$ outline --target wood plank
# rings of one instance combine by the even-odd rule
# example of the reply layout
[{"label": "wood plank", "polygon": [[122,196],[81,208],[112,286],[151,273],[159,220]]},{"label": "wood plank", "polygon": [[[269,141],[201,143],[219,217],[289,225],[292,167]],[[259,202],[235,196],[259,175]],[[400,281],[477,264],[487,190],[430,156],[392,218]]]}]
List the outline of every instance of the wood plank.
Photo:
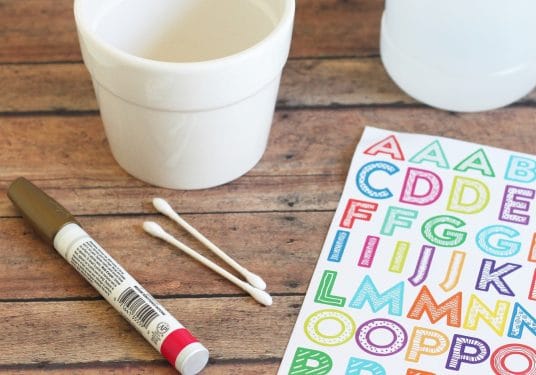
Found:
[{"label": "wood plank", "polygon": [[[406,105],[414,106],[419,103],[404,93],[390,78],[384,68],[379,57],[368,57],[366,58],[315,59],[291,60],[287,63],[282,80],[278,101],[278,105],[283,108],[315,106],[329,106]],[[517,104],[530,105],[536,104],[536,90],[534,90],[525,97],[519,100]]]},{"label": "wood plank", "polygon": [[[255,177],[245,176],[230,184],[205,190],[180,191],[148,186],[138,187],[136,181],[132,181],[132,187],[114,186],[113,181],[104,181],[99,185],[98,181],[84,182],[90,186],[75,186],[76,180],[65,181],[68,186],[61,186],[62,180],[33,180],[36,184],[71,210],[77,215],[108,214],[135,214],[156,212],[151,203],[153,197],[163,197],[182,213],[280,211],[333,210],[337,205],[344,182],[344,175],[319,175],[317,176],[259,176]],[[0,190],[0,216],[7,217],[19,216],[16,210],[6,197],[5,188]]]},{"label": "wood plank", "polygon": [[[304,293],[310,278],[332,217],[332,212],[301,212],[297,213],[260,213],[183,215],[185,219],[252,271],[260,274],[266,280],[270,293]],[[141,227],[144,220],[158,221],[169,232],[221,265],[225,265],[183,230],[161,216],[123,217],[108,216],[78,218],[84,227],[120,264],[155,296],[209,295],[247,295],[242,290],[169,245],[144,233]],[[86,298],[97,298],[98,294],[56,251],[37,238],[23,219],[0,219],[0,300]]]},{"label": "wood plank", "polygon": [[[344,178],[343,173],[317,173],[312,165],[300,171],[294,168],[289,174],[282,166],[287,163],[302,166],[306,155],[297,156],[298,148],[308,147],[301,139],[298,129],[288,124],[283,127],[279,125],[274,126],[272,145],[257,167],[246,176],[230,184],[214,189],[178,193],[172,190],[153,188],[131,177],[122,170],[113,159],[107,145],[99,116],[39,117],[6,116],[0,118],[0,166],[0,216],[12,216],[16,213],[4,194],[8,185],[16,176],[24,175],[51,193],[57,190],[56,197],[76,214],[154,212],[149,203],[151,198],[159,195],[170,199],[177,209],[183,212],[279,210],[331,209],[336,205]],[[320,144],[316,147],[327,156],[329,148]],[[277,114],[284,123],[290,119],[291,115]],[[335,154],[329,159],[324,159],[322,163],[329,163],[341,156]],[[97,212],[88,200],[100,206]],[[310,178],[302,178],[297,175],[310,175]],[[349,152],[355,146],[348,144]],[[272,173],[271,166],[277,166]],[[281,131],[286,134],[277,135]]]},{"label": "wood plank", "polygon": [[[525,125],[536,123],[536,113],[529,108],[511,108],[487,113],[461,115],[422,109],[366,109],[331,111],[294,111],[279,113],[271,145],[263,162],[248,181],[256,179],[255,173],[266,173],[265,181],[269,181],[273,172],[274,181],[284,182],[281,176],[287,174],[299,180],[302,176],[345,175],[357,136],[361,133],[364,124],[381,125],[390,129],[442,135],[509,148],[521,152],[536,153],[533,128]],[[0,126],[3,154],[12,156],[2,160],[2,182],[7,186],[10,159],[14,170],[24,170],[29,160],[36,164],[39,158],[47,158],[52,165],[43,172],[34,167],[30,171],[56,188],[54,196],[77,214],[116,214],[154,212],[141,187],[132,181],[138,195],[128,195],[130,180],[117,181],[113,173],[104,170],[110,177],[97,174],[92,179],[83,174],[71,176],[69,171],[90,170],[90,166],[101,161],[87,161],[88,153],[75,150],[80,134],[86,143],[79,146],[85,150],[99,138],[93,134],[101,132],[99,125],[87,129],[69,121],[84,119],[95,122],[95,117],[81,117],[15,118],[29,122],[23,126],[19,124]],[[298,263],[312,266],[331,217],[331,213],[266,213],[282,204],[275,197],[256,201],[267,205],[261,209],[266,215],[253,214],[240,203],[244,195],[250,202],[258,195],[246,193],[256,187],[237,189],[243,178],[207,195],[207,203],[199,204],[208,211],[211,202],[215,212],[227,213],[223,218],[236,223],[228,226],[224,237],[219,237],[213,226],[219,216],[201,215],[196,225],[222,246],[244,252],[239,257],[249,264],[267,267],[273,266],[274,259],[284,263],[277,266],[277,277],[272,281],[276,292],[302,291],[309,275],[290,282],[285,275],[296,275],[296,269],[285,260],[287,252],[306,256]],[[81,218],[107,249],[126,252],[117,256],[141,281],[155,284],[155,294],[177,294],[176,275],[170,273],[159,279],[147,271],[146,263],[148,243],[170,252],[158,266],[165,269],[168,264],[177,264],[169,270],[180,269],[171,249],[147,240],[139,227],[143,218],[91,218]],[[24,276],[19,285],[5,288],[4,298],[24,298],[60,296],[95,295],[91,291],[60,258],[36,261],[35,249],[39,247],[26,236],[20,237],[17,221],[6,219],[3,248],[6,280],[20,278],[28,267],[21,259],[35,260],[36,274],[47,279],[49,271],[39,271],[42,263],[53,262],[51,274],[58,272],[72,272],[71,279],[63,291],[57,292],[52,281],[41,281],[44,291],[32,293]],[[28,142],[35,152],[46,150],[49,137],[53,141],[66,138],[67,150],[55,159],[53,146],[48,152],[21,158],[16,155],[26,155],[20,143]],[[183,192],[167,191],[175,206],[182,213],[187,206],[191,212],[196,212],[194,196],[202,201],[202,196]],[[326,207],[334,209],[342,186],[340,180],[328,186],[317,185],[318,197],[327,194]],[[203,276],[211,279],[224,294],[230,286],[207,271]],[[23,131],[34,126],[36,121],[42,126],[35,139]],[[19,261],[13,262],[11,248],[27,250],[29,254],[21,253]],[[258,233],[255,253],[248,253],[252,246],[250,233]],[[265,238],[278,238],[280,249],[272,249],[273,243],[265,243]],[[314,210],[314,188],[307,195],[312,201],[304,207]],[[0,194],[3,206],[12,209],[4,194]],[[51,251],[43,246],[42,254],[52,257]],[[220,196],[228,196],[222,205],[218,206]],[[295,201],[300,202],[300,192],[296,189]],[[243,214],[229,215],[229,211],[243,211]],[[136,257],[129,256],[131,248],[135,248]],[[252,254],[263,254],[261,259],[252,258]],[[195,288],[195,276],[188,287]],[[300,250],[293,253],[297,241]],[[99,188],[103,194],[93,195]],[[332,133],[325,133],[329,125]],[[111,198],[103,202],[103,195]],[[294,217],[295,223],[285,217]],[[242,228],[233,232],[233,227]],[[61,149],[61,142],[55,145]],[[114,161],[109,161],[110,169]]]},{"label": "wood plank", "polygon": [[[131,177],[119,167],[113,158],[107,145],[100,118],[96,115],[83,116],[35,117],[8,116],[0,117],[0,146],[3,151],[0,155],[0,164],[2,168],[0,178],[0,188],[5,189],[10,181],[21,174],[35,180],[56,180],[57,187],[126,186],[148,186]],[[285,176],[334,174],[332,170],[342,171],[346,166],[361,131],[358,126],[356,133],[350,137],[341,138],[339,131],[354,133],[355,113],[341,111],[335,123],[327,113],[313,112],[283,112],[277,113],[268,149],[263,158],[247,176]],[[324,132],[326,119],[334,131],[329,133]]]},{"label": "wood plank", "polygon": [[[287,64],[282,78],[278,101],[278,108],[282,109],[310,107],[383,105],[410,105],[414,106],[418,103],[402,92],[387,75],[379,58],[368,58],[318,59],[306,59],[290,60]],[[0,112],[43,112],[66,111],[94,111],[98,110],[89,75],[83,64],[13,64],[0,65],[0,79],[4,88],[0,93]],[[519,100],[517,104],[530,105],[536,104],[536,89],[527,96]]]},{"label": "wood plank", "polygon": [[297,0],[295,25],[291,51],[291,57],[334,56],[368,56],[379,55],[379,40],[380,22],[385,2],[374,0]]},{"label": "wood plank", "polygon": [[291,60],[287,63],[282,80],[277,105],[283,108],[304,107],[310,106],[321,107],[379,105],[414,105],[418,103],[401,91],[389,77],[384,69],[380,58],[376,57],[366,58],[312,59]]},{"label": "wood plank", "polygon": [[394,130],[446,136],[527,153],[536,153],[536,135],[529,124],[535,124],[535,111],[530,108],[513,107],[495,111],[477,114],[456,114],[424,108],[388,109],[368,108],[322,111],[317,110],[277,111],[268,148],[261,162],[244,177],[218,188],[198,191],[176,191],[151,187],[129,176],[114,161],[108,148],[99,116],[5,116],[0,118],[0,216],[13,216],[17,214],[3,192],[16,176],[23,175],[33,180],[52,194],[77,215],[127,213],[132,214],[154,212],[149,202],[152,197],[161,195],[169,199],[179,212],[216,212],[267,211],[322,209],[330,210],[335,208],[354,149],[365,125],[372,125]]},{"label": "wood plank", "polygon": [[53,63],[51,64],[10,64],[0,65],[0,80],[4,88],[0,93],[0,112],[24,112],[67,111],[94,111],[98,109],[89,73],[82,63]]},{"label": "wood plank", "polygon": [[[292,57],[333,56],[361,56],[378,54],[379,22],[384,3],[374,0],[346,1],[328,0],[298,0],[291,53]],[[0,63],[13,62],[60,62],[81,61],[72,8],[72,0],[0,0],[0,47]]]},{"label": "wood plank", "polygon": [[[161,360],[162,361],[144,362],[88,363],[67,365],[46,363],[32,366],[24,365],[9,367],[5,366],[0,368],[0,373],[8,373],[14,375],[22,374],[27,375],[53,374],[62,375],[100,375],[105,374],[110,375],[127,374],[142,374],[177,375],[177,371],[165,361]],[[276,373],[279,366],[279,359],[272,359],[274,360],[256,361],[252,363],[238,360],[231,363],[214,361],[210,361],[202,374],[207,375],[229,374],[238,375],[272,375]]]},{"label": "wood plank", "polygon": [[65,0],[0,0],[0,47],[0,63],[11,62],[38,62],[61,61],[80,61],[81,59],[75,27],[72,6],[73,1]]},{"label": "wood plank", "polygon": [[[395,130],[440,135],[507,148],[522,152],[534,152],[534,133],[531,127],[524,125],[534,123],[534,109],[528,108],[508,108],[490,112],[471,114],[458,114],[424,108],[363,108],[322,111],[315,110],[281,111],[276,113],[269,146],[262,160],[248,175],[253,176],[267,176],[345,174],[352,154],[365,124]],[[37,180],[53,180],[61,181],[57,186],[89,187],[98,184],[106,186],[147,186],[124,173],[113,159],[106,142],[100,118],[95,115],[82,116],[36,117],[5,116],[0,118],[0,145],[3,151],[0,156],[2,189],[6,187],[8,181],[21,174]]]},{"label": "wood plank", "polygon": [[[387,76],[379,58],[356,58],[351,59],[309,59],[289,60],[283,73],[278,102],[278,108],[286,108],[310,106],[387,104],[415,104],[414,100],[405,95]],[[87,111],[98,110],[89,74],[83,64],[18,64],[14,65],[0,65],[0,79],[5,87],[0,93],[0,112]]]},{"label": "wood plank", "polygon": [[[105,362],[146,361],[160,361],[161,357],[106,301],[70,301],[59,303],[36,302],[14,303],[0,303],[0,329],[3,334],[0,340],[0,366],[13,366],[19,364],[71,364]],[[168,299],[159,301],[210,349],[212,361],[224,361],[236,359],[238,352],[241,359],[269,360],[282,357],[302,300],[301,296],[276,297],[271,307],[263,307],[247,298]],[[17,344],[13,345],[13,337],[17,337]]]}]

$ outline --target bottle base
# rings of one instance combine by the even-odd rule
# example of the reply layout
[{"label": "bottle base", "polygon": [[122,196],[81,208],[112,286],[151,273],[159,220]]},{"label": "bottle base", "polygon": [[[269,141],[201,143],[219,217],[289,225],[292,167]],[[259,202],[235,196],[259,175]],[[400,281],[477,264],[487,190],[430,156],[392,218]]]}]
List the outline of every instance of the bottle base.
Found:
[{"label": "bottle base", "polygon": [[480,76],[471,75],[467,76],[458,75],[440,70],[424,63],[406,54],[395,44],[390,36],[389,29],[384,15],[382,19],[380,47],[382,62],[388,74],[399,87],[410,96],[421,102],[440,109],[463,112],[475,112],[495,109],[513,103],[532,91],[536,83],[536,64],[525,64],[491,74]]}]

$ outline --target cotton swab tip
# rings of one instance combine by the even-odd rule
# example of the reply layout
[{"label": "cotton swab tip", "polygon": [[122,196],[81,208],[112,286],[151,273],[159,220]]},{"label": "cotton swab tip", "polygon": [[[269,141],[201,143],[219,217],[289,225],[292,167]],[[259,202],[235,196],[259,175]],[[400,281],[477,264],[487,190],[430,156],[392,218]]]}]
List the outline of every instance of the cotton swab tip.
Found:
[{"label": "cotton swab tip", "polygon": [[176,213],[167,201],[162,198],[154,198],[152,202],[154,207],[160,212],[165,215],[168,216],[172,215],[176,215]]},{"label": "cotton swab tip", "polygon": [[167,235],[167,234],[160,225],[155,222],[149,221],[145,221],[143,224],[143,228],[146,232],[155,237],[161,238]]},{"label": "cotton swab tip", "polygon": [[246,291],[258,302],[263,305],[268,306],[272,305],[272,297],[265,291],[257,289],[253,287]]},{"label": "cotton swab tip", "polygon": [[242,273],[246,280],[254,287],[260,290],[265,290],[266,288],[266,284],[263,279],[259,276],[249,271],[245,270]]}]

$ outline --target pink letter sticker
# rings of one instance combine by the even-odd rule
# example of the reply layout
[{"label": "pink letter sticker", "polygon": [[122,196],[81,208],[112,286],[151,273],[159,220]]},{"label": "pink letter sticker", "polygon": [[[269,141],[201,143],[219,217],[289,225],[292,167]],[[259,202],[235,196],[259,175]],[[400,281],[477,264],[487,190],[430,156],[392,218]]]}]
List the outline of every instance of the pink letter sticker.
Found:
[{"label": "pink letter sticker", "polygon": [[413,168],[409,167],[407,171],[405,177],[400,198],[400,202],[416,205],[429,205],[436,201],[440,196],[442,192],[442,182],[440,178],[436,173],[422,169]]}]

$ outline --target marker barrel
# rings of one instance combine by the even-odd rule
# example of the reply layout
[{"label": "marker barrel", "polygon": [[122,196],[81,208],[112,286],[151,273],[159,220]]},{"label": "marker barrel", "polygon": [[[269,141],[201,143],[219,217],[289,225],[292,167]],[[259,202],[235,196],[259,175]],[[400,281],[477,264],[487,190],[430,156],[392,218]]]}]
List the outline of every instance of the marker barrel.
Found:
[{"label": "marker barrel", "polygon": [[129,274],[95,241],[78,225],[74,223],[69,223],[60,229],[54,238],[54,247],[63,257],[70,264],[157,350],[183,375],[195,375],[205,367],[209,357],[208,350]]},{"label": "marker barrel", "polygon": [[56,250],[132,325],[179,371],[184,375],[195,375],[205,367],[209,357],[208,350],[194,337],[96,242],[83,230],[72,214],[44,192],[25,178],[19,176],[8,188],[7,195],[23,216],[46,242],[53,245]]}]

